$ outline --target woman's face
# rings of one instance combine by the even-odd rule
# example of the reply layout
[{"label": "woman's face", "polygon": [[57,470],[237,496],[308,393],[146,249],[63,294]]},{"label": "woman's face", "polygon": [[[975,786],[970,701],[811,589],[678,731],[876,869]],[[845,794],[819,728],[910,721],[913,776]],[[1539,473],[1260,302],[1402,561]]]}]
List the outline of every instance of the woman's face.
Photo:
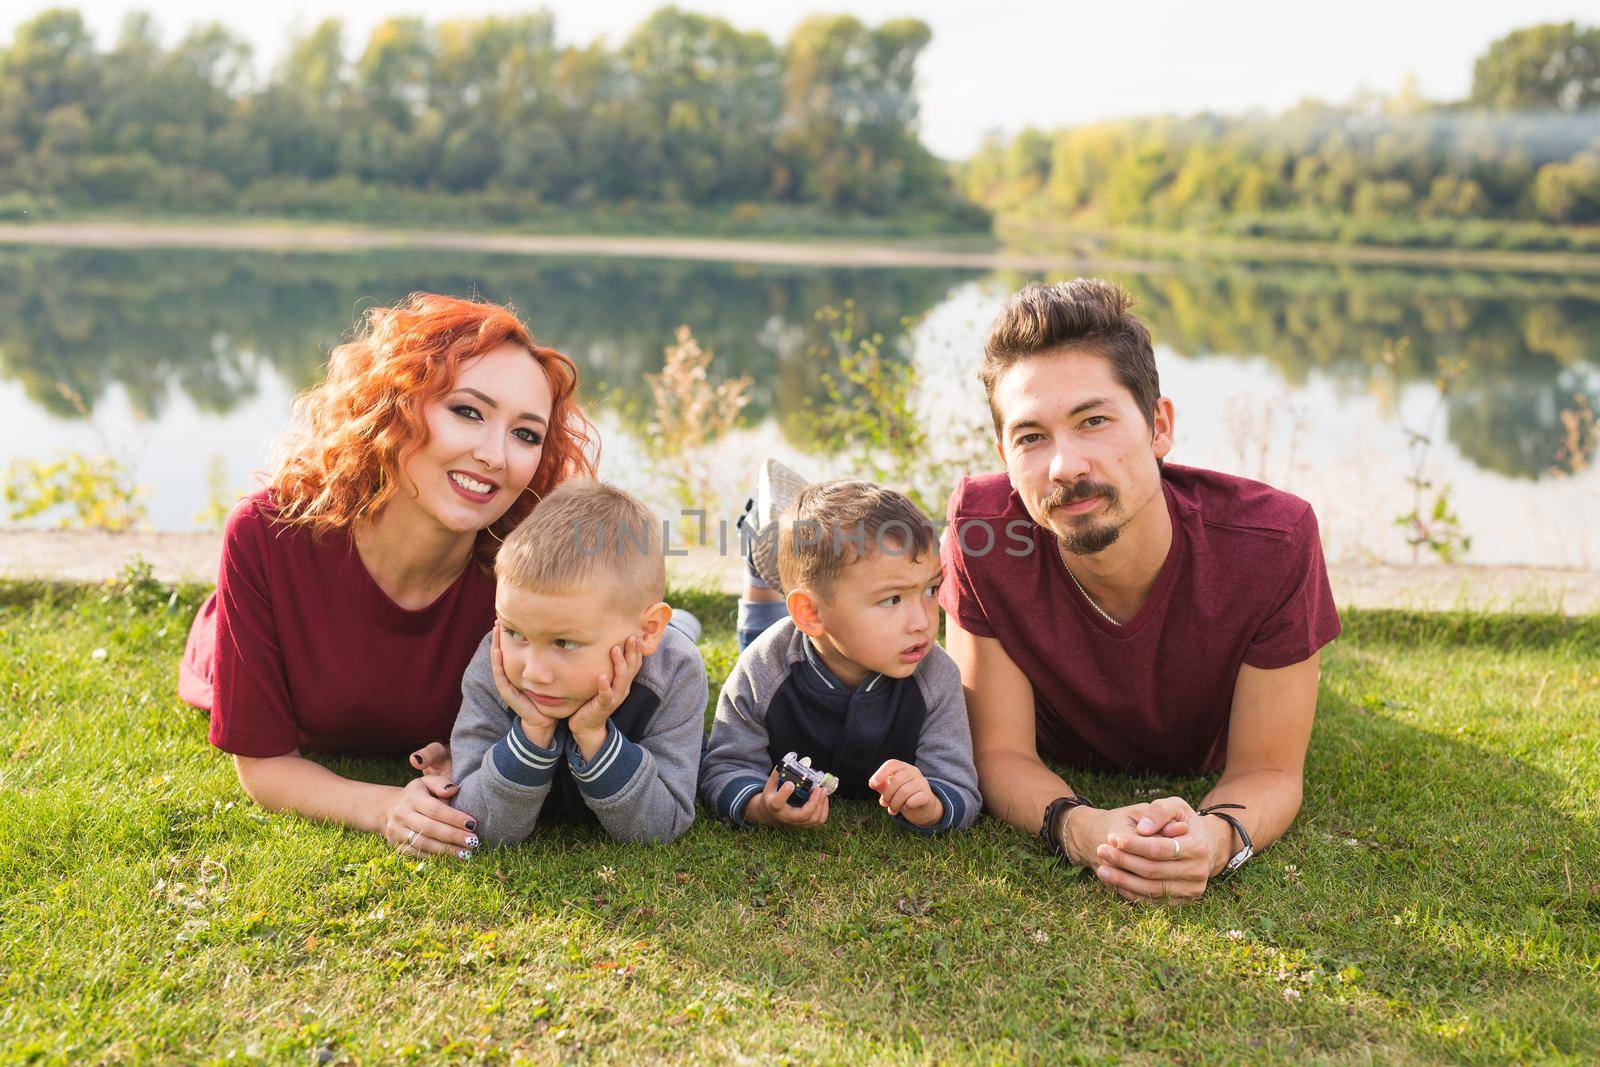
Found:
[{"label": "woman's face", "polygon": [[415,488],[414,505],[446,529],[463,533],[484,529],[503,515],[531,480],[540,462],[551,413],[552,390],[541,364],[524,348],[509,342],[463,363],[450,392],[424,409],[430,439],[404,466],[404,473]]}]

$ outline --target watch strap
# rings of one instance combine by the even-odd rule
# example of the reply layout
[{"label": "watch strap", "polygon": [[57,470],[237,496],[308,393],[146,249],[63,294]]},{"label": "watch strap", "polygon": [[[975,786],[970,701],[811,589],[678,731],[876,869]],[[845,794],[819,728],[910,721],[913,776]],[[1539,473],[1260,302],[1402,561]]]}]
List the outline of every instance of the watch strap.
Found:
[{"label": "watch strap", "polygon": [[1047,807],[1038,835],[1045,845],[1047,851],[1070,864],[1071,860],[1063,841],[1058,838],[1054,831],[1058,817],[1064,819],[1071,809],[1080,806],[1092,806],[1091,802],[1077,794],[1068,794],[1054,799]]},{"label": "watch strap", "polygon": [[1222,870],[1212,881],[1220,881],[1233,873],[1254,855],[1253,842],[1240,820],[1223,809],[1246,810],[1244,804],[1215,804],[1209,807],[1200,809],[1195,813],[1199,816],[1211,815],[1228,822],[1242,846],[1230,858]]}]

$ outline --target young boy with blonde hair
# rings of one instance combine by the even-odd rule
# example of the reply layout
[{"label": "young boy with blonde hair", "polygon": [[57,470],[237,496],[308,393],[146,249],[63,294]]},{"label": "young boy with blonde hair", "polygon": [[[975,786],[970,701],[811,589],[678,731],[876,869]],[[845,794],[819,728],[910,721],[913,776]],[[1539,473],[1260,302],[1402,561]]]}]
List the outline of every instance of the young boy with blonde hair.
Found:
[{"label": "young boy with blonde hair", "polygon": [[788,752],[810,758],[815,768],[837,775],[841,797],[874,797],[901,826],[927,833],[968,827],[981,808],[960,674],[938,643],[940,560],[930,521],[904,494],[864,481],[832,481],[804,487],[779,525],[778,568],[789,618],[770,627],[745,649],[721,692],[701,778],[701,795],[719,816],[734,825],[817,826],[828,818],[829,793],[817,787],[800,807],[789,803],[796,786],[780,782],[774,768]]},{"label": "young boy with blonde hair", "polygon": [[613,837],[630,841],[669,841],[691,825],[708,687],[702,658],[690,638],[668,624],[673,610],[664,600],[664,563],[658,519],[641,502],[618,488],[586,479],[570,479],[551,492],[505,540],[496,560],[496,622],[467,668],[462,682],[463,704],[453,729],[450,753],[461,776],[454,805],[475,818],[477,834],[484,843],[509,844],[525,840],[541,817],[596,818]]}]

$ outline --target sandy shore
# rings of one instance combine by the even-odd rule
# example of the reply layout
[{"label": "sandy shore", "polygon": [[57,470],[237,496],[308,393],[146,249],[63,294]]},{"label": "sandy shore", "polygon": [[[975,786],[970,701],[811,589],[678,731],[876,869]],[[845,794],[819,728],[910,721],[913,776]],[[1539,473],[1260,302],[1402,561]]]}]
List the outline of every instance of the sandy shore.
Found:
[{"label": "sandy shore", "polygon": [[473,231],[368,229],[322,224],[232,222],[205,224],[171,222],[149,223],[97,221],[0,224],[0,244],[125,249],[165,248],[240,249],[285,252],[417,249],[534,256],[591,256],[841,267],[918,267],[1037,272],[1083,270],[1152,272],[1172,269],[1173,263],[1111,256],[1059,253],[1037,254],[996,251],[956,251],[902,244],[877,244],[867,240],[789,241],[678,237],[520,234]]},{"label": "sandy shore", "polygon": [[[163,248],[242,249],[283,252],[424,249],[534,256],[600,256],[792,265],[859,267],[940,267],[983,271],[1012,270],[1031,273],[1111,271],[1148,273],[1175,269],[1188,260],[1203,259],[1249,262],[1327,263],[1578,274],[1600,274],[1600,255],[1494,249],[1409,248],[1195,236],[1179,234],[1062,229],[1052,237],[1004,222],[1000,231],[1018,248],[963,250],[938,247],[937,237],[924,245],[912,239],[860,238],[803,239],[660,236],[556,235],[479,230],[411,230],[291,220],[255,221],[247,219],[131,221],[111,219],[0,224],[0,243],[123,249]],[[1105,249],[1114,243],[1122,250],[1114,254]]]},{"label": "sandy shore", "polygon": [[[1335,563],[1329,569],[1337,601],[1342,607],[1527,611],[1558,611],[1568,614],[1600,613],[1600,572],[1517,566],[1448,565],[1394,566]],[[39,578],[78,581],[101,581],[115,576],[127,563],[142,558],[152,565],[157,576],[166,581],[214,582],[220,557],[219,533],[153,533],[108,534],[98,532],[0,529],[0,578]],[[736,592],[743,586],[740,562],[709,549],[694,550],[668,563],[672,580]]]}]

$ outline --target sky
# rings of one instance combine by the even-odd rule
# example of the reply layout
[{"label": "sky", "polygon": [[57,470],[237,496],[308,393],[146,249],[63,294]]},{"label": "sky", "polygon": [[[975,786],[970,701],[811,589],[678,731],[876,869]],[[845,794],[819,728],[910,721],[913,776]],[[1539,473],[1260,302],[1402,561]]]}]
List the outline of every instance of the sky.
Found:
[{"label": "sky", "polygon": [[[1243,0],[1197,3],[1192,0],[1126,0],[1118,4],[1072,0],[914,0],[765,0],[755,4],[730,0],[680,0],[679,7],[726,17],[740,28],[762,30],[780,43],[797,21],[815,11],[847,11],[870,23],[910,14],[931,24],[934,37],[918,68],[923,140],[946,159],[968,156],[988,131],[1014,132],[1028,125],[1048,128],[1137,115],[1282,109],[1308,97],[1342,102],[1362,90],[1392,93],[1412,74],[1428,99],[1459,99],[1469,90],[1473,61],[1492,40],[1515,28],[1552,20],[1600,24],[1600,1],[1466,0],[1439,2],[1352,0],[1336,5]],[[169,40],[193,24],[218,19],[252,42],[263,64],[279,57],[292,27],[307,28],[330,16],[345,19],[348,46],[358,47],[374,24],[396,14],[430,18],[551,9],[563,43],[618,42],[665,0],[472,0],[459,6],[421,5],[411,0],[295,0],[230,8],[202,0],[57,0],[82,12],[101,41],[109,43],[126,12],[151,11]],[[49,4],[8,0],[0,6],[0,36],[8,41],[15,26]]]}]

